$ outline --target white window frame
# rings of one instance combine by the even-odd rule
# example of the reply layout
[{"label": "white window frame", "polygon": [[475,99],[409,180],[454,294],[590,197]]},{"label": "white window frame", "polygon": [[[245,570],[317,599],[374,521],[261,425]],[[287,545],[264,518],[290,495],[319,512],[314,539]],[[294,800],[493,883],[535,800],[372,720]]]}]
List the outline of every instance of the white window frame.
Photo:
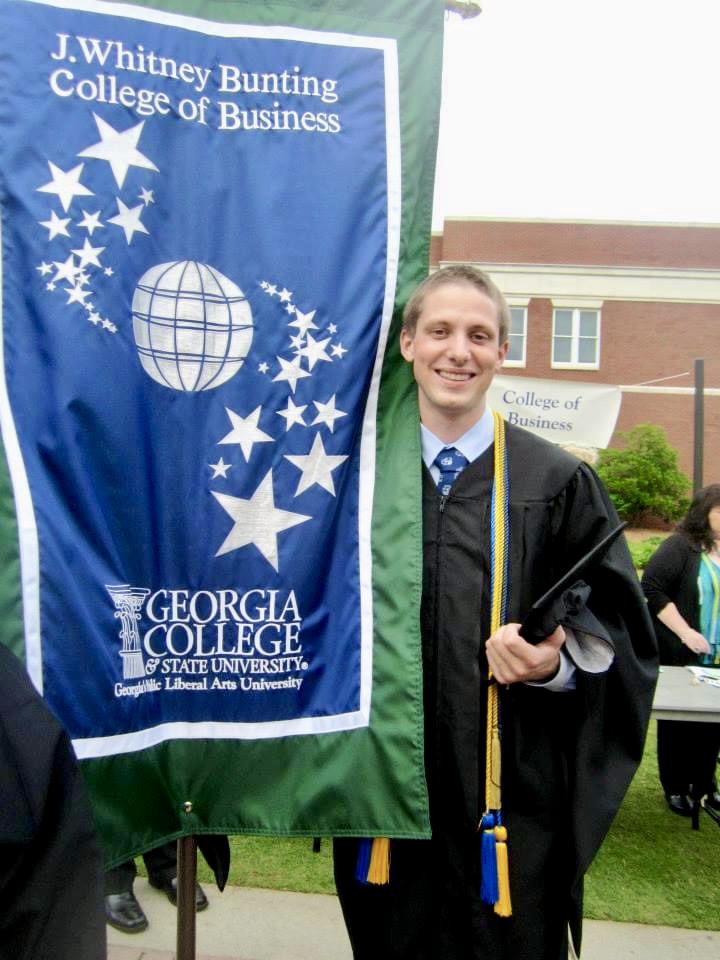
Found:
[{"label": "white window frame", "polygon": [[[520,359],[505,359],[503,366],[511,368],[522,368],[526,367],[527,357],[528,319],[528,310],[529,298],[522,299],[514,298],[507,298],[508,306],[510,311],[522,311],[523,316],[522,343],[522,355]],[[510,341],[510,335],[511,331],[508,331],[508,341]]]},{"label": "white window frame", "polygon": [[[553,317],[551,343],[551,369],[575,369],[596,370],[600,369],[601,334],[602,316],[602,301],[593,300],[587,301],[574,299],[570,300],[553,299]],[[585,362],[578,359],[580,340],[580,313],[587,311],[596,312],[597,317],[595,361]],[[554,360],[556,335],[556,315],[559,310],[572,312],[571,349],[571,361],[558,361]]]}]

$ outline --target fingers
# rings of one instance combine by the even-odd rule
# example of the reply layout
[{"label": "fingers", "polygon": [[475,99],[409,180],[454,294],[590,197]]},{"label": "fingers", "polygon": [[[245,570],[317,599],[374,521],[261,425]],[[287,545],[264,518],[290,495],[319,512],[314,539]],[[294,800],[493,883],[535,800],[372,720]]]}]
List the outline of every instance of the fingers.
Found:
[{"label": "fingers", "polygon": [[546,639],[535,645],[530,644],[519,634],[519,624],[507,624],[494,633],[485,644],[489,668],[499,683],[504,684],[532,681],[542,681],[550,678],[557,672],[560,661],[559,651],[565,640],[565,630],[560,626]]},{"label": "fingers", "polygon": [[702,634],[692,629],[681,641],[692,652],[696,654],[710,653],[710,645]]}]

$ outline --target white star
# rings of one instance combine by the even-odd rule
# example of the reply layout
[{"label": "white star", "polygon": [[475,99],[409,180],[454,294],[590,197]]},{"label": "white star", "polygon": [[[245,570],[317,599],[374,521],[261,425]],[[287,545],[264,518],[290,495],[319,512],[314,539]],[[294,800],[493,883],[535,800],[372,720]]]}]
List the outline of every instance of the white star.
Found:
[{"label": "white star", "polygon": [[145,188],[141,188],[141,191],[138,197],[143,203],[146,207],[150,204],[155,202],[154,197],[154,191]]},{"label": "white star", "polygon": [[43,261],[40,265],[36,267],[36,270],[40,272],[42,277],[52,272],[52,265],[47,263]]},{"label": "white star", "polygon": [[347,348],[344,348],[341,343],[336,344],[338,345],[333,345],[330,349],[331,354],[336,357],[340,359],[348,352]]},{"label": "white star", "polygon": [[300,333],[306,334],[309,329],[319,329],[313,321],[316,311],[316,309],[308,313],[304,313],[296,308],[295,310],[296,320],[289,322],[288,326],[293,327],[297,327]]},{"label": "white star", "polygon": [[140,221],[141,212],[146,208],[141,204],[131,209],[126,206],[120,198],[116,198],[119,212],[115,217],[109,218],[107,222],[119,226],[124,230],[127,243],[130,245],[134,232],[150,233]]},{"label": "white star", "polygon": [[337,325],[331,322],[328,326],[328,332],[331,334],[335,334],[337,331]]},{"label": "white star", "polygon": [[335,420],[347,415],[347,413],[337,410],[335,406],[336,396],[335,394],[330,397],[326,404],[318,401],[313,401],[318,410],[318,414],[312,422],[312,425],[321,424],[325,424],[329,429],[331,433],[334,432],[334,424]]},{"label": "white star", "polygon": [[94,230],[103,226],[100,220],[100,210],[92,213],[83,210],[83,218],[77,223],[78,227],[85,228],[91,237],[94,231]]},{"label": "white star", "polygon": [[267,294],[271,296],[276,295],[278,291],[276,286],[272,284],[267,284],[265,289]]},{"label": "white star", "polygon": [[96,325],[101,321],[101,317],[96,311],[90,312],[88,317],[89,321]]},{"label": "white star", "polygon": [[70,236],[66,226],[71,222],[71,218],[59,218],[55,212],[51,210],[50,220],[43,221],[39,221],[40,225],[44,227],[48,230],[48,239],[51,240],[60,235]]},{"label": "white star", "polygon": [[309,455],[285,455],[285,458],[302,471],[295,495],[296,497],[315,484],[320,486],[335,497],[335,490],[331,472],[349,458],[345,455],[330,455],[326,454],[320,433],[316,433]]},{"label": "white star", "polygon": [[91,264],[100,267],[99,255],[107,248],[103,247],[93,247],[90,243],[88,238],[86,237],[82,248],[78,249],[73,249],[72,252],[78,256],[80,262],[79,264],[80,268]]},{"label": "white star", "polygon": [[59,197],[63,210],[67,212],[74,196],[90,196],[95,194],[80,183],[79,179],[85,164],[78,165],[71,170],[65,172],[48,160],[48,165],[53,179],[36,191],[55,194]]},{"label": "white star", "polygon": [[265,280],[261,281],[259,281],[259,284],[263,290],[267,291],[267,290],[269,286],[269,282]]},{"label": "white star", "polygon": [[134,166],[158,172],[158,168],[136,148],[144,125],[144,120],[122,132],[116,130],[96,114],[93,114],[101,139],[97,142],[79,153],[78,156],[106,160],[110,165],[118,186],[122,188],[129,167]]},{"label": "white star", "polygon": [[72,252],[65,262],[53,262],[53,265],[56,269],[56,274],[52,280],[56,283],[62,280],[66,280],[74,285],[75,278],[80,269],[75,264]]},{"label": "white star", "polygon": [[314,368],[315,364],[320,360],[332,362],[325,349],[326,345],[330,342],[330,337],[322,341],[316,341],[309,332],[306,337],[306,342],[305,346],[298,350],[298,354],[307,358],[310,371]]},{"label": "white star", "polygon": [[76,302],[84,305],[84,301],[91,295],[91,291],[84,290],[79,286],[75,286],[71,288],[65,288],[65,292],[69,294],[68,300],[66,305]]},{"label": "white star", "polygon": [[296,307],[291,303],[287,303],[284,308],[287,313],[291,315],[296,313]]},{"label": "white star", "polygon": [[281,366],[281,372],[273,378],[273,382],[282,381],[288,381],[292,392],[294,393],[297,385],[297,380],[303,378],[310,376],[309,372],[301,368],[299,359],[296,359],[291,362],[277,355],[277,359]]},{"label": "white star", "polygon": [[250,499],[244,499],[211,491],[216,499],[233,520],[235,524],[215,555],[220,556],[252,543],[277,573],[279,569],[277,536],[281,532],[313,518],[281,509],[275,506],[272,482],[272,469],[261,482]]},{"label": "white star", "polygon": [[108,266],[103,271],[104,275],[108,276],[108,277],[112,276],[114,273],[113,268]]},{"label": "white star", "polygon": [[253,444],[260,442],[272,442],[273,438],[258,428],[258,423],[262,407],[258,406],[251,414],[244,418],[238,414],[226,407],[226,412],[233,426],[233,430],[217,443],[222,444],[236,444],[240,446],[246,462],[249,462]]},{"label": "white star", "polygon": [[263,374],[266,374],[269,370],[269,366],[266,362],[262,361],[258,366],[258,371]]},{"label": "white star", "polygon": [[298,352],[301,348],[303,343],[304,338],[304,334],[299,334],[294,336],[290,337],[290,344],[291,348]]},{"label": "white star", "polygon": [[286,303],[290,301],[292,297],[292,292],[288,290],[284,287],[278,294],[279,298],[282,303]]},{"label": "white star", "polygon": [[56,284],[51,281],[47,283],[46,284],[46,289],[51,292],[55,290],[56,288]]},{"label": "white star", "polygon": [[220,477],[227,479],[227,473],[232,465],[225,463],[222,456],[217,463],[208,465],[213,471],[211,479],[214,479]]},{"label": "white star", "polygon": [[302,414],[308,405],[298,406],[294,403],[291,397],[288,397],[287,406],[284,410],[278,410],[276,414],[285,418],[286,422],[286,432],[290,430],[291,426],[295,424],[306,426]]}]

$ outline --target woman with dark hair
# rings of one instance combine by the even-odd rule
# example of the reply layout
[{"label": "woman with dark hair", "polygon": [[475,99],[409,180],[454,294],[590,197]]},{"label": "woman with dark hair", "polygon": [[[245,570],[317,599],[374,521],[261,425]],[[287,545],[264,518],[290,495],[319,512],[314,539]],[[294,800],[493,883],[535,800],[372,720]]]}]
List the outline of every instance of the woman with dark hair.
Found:
[{"label": "woman with dark hair", "polygon": [[[685,517],[651,557],[642,579],[642,586],[652,615],[657,636],[661,664],[674,665],[700,664],[720,666],[720,484],[715,483],[702,489],[696,493]],[[715,771],[720,743],[720,724],[659,720],[657,726],[659,775],[670,810],[683,816],[690,816],[692,801],[707,795],[706,804],[714,811],[720,811],[720,797],[715,780]]]}]

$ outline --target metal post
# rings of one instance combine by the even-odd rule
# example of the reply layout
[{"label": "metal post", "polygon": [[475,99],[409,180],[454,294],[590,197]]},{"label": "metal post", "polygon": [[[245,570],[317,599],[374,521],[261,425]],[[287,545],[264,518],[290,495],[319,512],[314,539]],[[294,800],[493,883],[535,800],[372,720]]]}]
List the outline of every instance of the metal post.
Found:
[{"label": "metal post", "polygon": [[696,359],[694,362],[695,366],[694,381],[695,390],[694,399],[694,456],[693,489],[694,493],[701,489],[703,484],[704,438],[704,359]]},{"label": "metal post", "polygon": [[177,846],[177,960],[195,960],[196,950],[196,912],[195,895],[197,868],[197,843],[194,836],[178,838]]}]

